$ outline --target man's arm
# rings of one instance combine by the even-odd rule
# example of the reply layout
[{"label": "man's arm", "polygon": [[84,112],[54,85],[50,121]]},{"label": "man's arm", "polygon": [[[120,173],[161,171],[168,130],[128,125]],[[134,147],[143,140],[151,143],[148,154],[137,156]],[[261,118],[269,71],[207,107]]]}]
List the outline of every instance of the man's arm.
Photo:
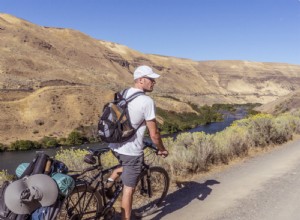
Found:
[{"label": "man's arm", "polygon": [[163,156],[164,157],[168,156],[168,152],[165,148],[162,141],[160,133],[157,126],[156,119],[151,120],[147,121],[146,120],[147,129],[148,127],[150,137],[152,141],[157,147],[159,151],[158,154]]}]

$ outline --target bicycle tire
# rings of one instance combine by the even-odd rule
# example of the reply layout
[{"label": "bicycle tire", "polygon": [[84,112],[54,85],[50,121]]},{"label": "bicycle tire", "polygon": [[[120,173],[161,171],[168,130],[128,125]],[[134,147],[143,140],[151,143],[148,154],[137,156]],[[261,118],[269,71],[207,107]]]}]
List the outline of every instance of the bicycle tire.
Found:
[{"label": "bicycle tire", "polygon": [[[160,167],[150,167],[150,187],[147,178],[147,170],[143,171],[140,175],[138,179],[138,183],[136,187],[135,192],[133,196],[133,212],[136,217],[143,217],[152,214],[158,210],[163,201],[167,194],[169,187],[170,180],[167,172],[164,168]],[[149,192],[149,188],[152,192],[152,196],[150,198]]]},{"label": "bicycle tire", "polygon": [[56,219],[59,220],[94,220],[100,218],[100,214],[103,208],[102,198],[99,192],[95,191],[93,187],[83,184],[75,186],[75,187],[72,191],[65,199],[60,211]]}]

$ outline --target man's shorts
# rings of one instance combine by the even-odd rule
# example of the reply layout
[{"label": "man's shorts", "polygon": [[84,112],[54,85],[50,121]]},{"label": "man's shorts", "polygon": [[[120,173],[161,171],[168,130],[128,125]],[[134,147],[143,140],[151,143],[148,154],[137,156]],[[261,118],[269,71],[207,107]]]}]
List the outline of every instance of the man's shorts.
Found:
[{"label": "man's shorts", "polygon": [[133,187],[134,188],[136,186],[138,177],[141,172],[142,168],[143,161],[144,159],[144,155],[136,156],[131,156],[127,155],[119,154],[116,152],[114,152],[114,154],[119,161],[120,163],[123,167],[123,171],[121,177],[122,181],[125,186]]}]

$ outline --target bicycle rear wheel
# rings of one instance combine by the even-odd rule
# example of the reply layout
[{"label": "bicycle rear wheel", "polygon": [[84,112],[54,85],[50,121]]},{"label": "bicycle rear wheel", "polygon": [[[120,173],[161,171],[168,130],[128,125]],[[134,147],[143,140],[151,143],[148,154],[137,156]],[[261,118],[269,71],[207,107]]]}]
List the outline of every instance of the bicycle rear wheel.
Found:
[{"label": "bicycle rear wheel", "polygon": [[64,202],[58,215],[56,219],[59,220],[92,220],[99,219],[103,206],[101,195],[92,187],[87,185],[77,185],[68,197],[66,197]]},{"label": "bicycle rear wheel", "polygon": [[163,201],[167,194],[169,187],[169,182],[170,182],[168,174],[164,168],[160,167],[150,167],[150,178],[148,178],[147,169],[140,174],[136,188],[133,198],[133,212],[136,217],[143,217],[151,214],[158,210],[159,207]]}]

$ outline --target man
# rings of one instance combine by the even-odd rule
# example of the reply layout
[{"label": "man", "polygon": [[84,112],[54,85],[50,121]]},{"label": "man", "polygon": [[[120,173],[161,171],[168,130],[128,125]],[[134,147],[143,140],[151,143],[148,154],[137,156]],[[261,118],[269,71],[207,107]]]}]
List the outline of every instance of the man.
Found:
[{"label": "man", "polygon": [[[137,130],[134,136],[124,143],[110,144],[109,147],[114,151],[116,156],[123,166],[115,170],[108,180],[107,186],[109,187],[113,184],[115,179],[120,175],[117,174],[122,172],[121,178],[124,185],[122,201],[122,219],[125,220],[130,219],[132,206],[132,200],[138,176],[141,172],[143,157],[143,138],[147,127],[152,141],[158,148],[158,154],[164,157],[168,156],[168,152],[164,147],[156,121],[155,108],[154,101],[148,95],[140,95],[128,103],[128,110],[131,122],[133,126]],[[139,66],[134,72],[133,76],[134,78],[134,87],[129,89],[126,96],[128,97],[137,92],[152,92],[157,78],[161,76],[156,73],[148,66]]]}]

